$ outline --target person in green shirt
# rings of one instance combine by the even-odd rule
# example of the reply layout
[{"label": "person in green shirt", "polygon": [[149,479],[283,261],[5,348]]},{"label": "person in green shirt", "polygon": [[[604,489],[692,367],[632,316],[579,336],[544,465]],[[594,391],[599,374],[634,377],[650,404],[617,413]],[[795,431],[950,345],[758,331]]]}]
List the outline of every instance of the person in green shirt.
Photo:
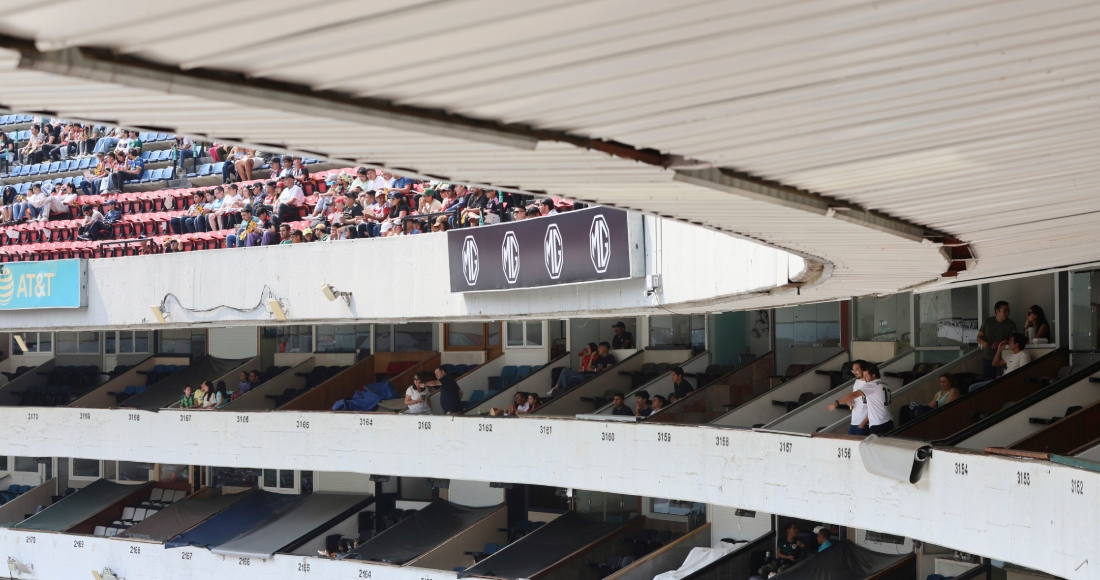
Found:
[{"label": "person in green shirt", "polygon": [[129,151],[136,151],[139,156],[141,155],[143,144],[140,138],[139,133],[135,131],[130,131],[131,138],[129,144]]},{"label": "person in green shirt", "polygon": [[1010,311],[1009,303],[999,300],[994,307],[995,316],[987,318],[979,329],[977,340],[983,349],[982,356],[982,374],[985,379],[990,380],[997,377],[997,368],[992,364],[995,354],[995,345],[1003,341],[1007,341],[1011,335],[1017,332],[1016,324],[1008,318]]},{"label": "person in green shirt", "polygon": [[180,408],[185,409],[194,407],[196,403],[194,395],[191,386],[185,386],[183,390],[183,395],[180,400]]}]

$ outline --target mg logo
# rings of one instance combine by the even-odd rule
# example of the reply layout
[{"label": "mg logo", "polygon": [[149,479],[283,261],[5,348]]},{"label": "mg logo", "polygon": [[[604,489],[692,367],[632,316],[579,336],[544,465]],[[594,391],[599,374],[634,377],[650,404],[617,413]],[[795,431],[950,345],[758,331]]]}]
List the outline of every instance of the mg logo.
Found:
[{"label": "mg logo", "polygon": [[593,265],[598,273],[603,273],[607,270],[610,259],[610,233],[606,220],[602,214],[594,217],[589,233],[590,257]]},{"label": "mg logo", "polygon": [[468,285],[472,286],[476,284],[479,272],[479,256],[477,244],[473,236],[467,236],[464,241],[462,249],[462,267],[464,277]]},{"label": "mg logo", "polygon": [[513,231],[508,231],[505,235],[502,245],[502,265],[504,274],[509,284],[513,284],[517,281],[520,268],[520,262],[519,243]]},{"label": "mg logo", "polygon": [[558,279],[562,272],[564,258],[563,241],[557,224],[551,224],[548,228],[544,237],[544,264],[551,279]]}]

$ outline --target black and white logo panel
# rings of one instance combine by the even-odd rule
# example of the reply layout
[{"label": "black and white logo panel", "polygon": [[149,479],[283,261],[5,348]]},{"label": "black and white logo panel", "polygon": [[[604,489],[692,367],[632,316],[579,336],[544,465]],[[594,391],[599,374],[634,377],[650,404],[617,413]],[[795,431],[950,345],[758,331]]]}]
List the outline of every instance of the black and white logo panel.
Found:
[{"label": "black and white logo panel", "polygon": [[553,280],[559,279],[561,275],[564,259],[564,250],[562,238],[558,224],[552,223],[547,227],[543,242],[543,251],[544,261],[548,275]]},{"label": "black and white logo panel", "polygon": [[520,251],[518,239],[513,231],[508,231],[505,235],[502,245],[502,266],[505,277],[509,284],[514,284],[518,281],[521,263]]},{"label": "black and white logo panel", "polygon": [[[640,220],[629,221],[626,211],[601,207],[568,212],[556,215],[494,225],[447,231],[448,249],[452,292],[485,291],[549,286],[631,278],[632,241],[631,224],[640,225]],[[499,252],[479,252],[487,248],[500,248]],[[536,267],[541,260],[544,268]]]}]

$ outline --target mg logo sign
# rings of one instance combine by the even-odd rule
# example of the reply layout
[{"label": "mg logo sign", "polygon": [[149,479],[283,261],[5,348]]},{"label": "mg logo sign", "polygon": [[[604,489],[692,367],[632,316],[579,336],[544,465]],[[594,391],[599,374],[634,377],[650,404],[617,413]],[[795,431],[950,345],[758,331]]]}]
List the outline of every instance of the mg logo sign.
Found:
[{"label": "mg logo sign", "polygon": [[606,219],[602,214],[594,217],[589,232],[589,243],[590,257],[593,265],[598,273],[605,273],[608,267],[610,259],[610,234]]},{"label": "mg logo sign", "polygon": [[477,244],[473,236],[467,236],[464,241],[462,248],[462,268],[464,277],[468,285],[472,286],[476,284],[479,272],[479,256]]},{"label": "mg logo sign", "polygon": [[502,265],[504,274],[507,281],[510,285],[516,283],[520,269],[520,256],[518,239],[513,231],[508,231],[505,235],[502,245]]},{"label": "mg logo sign", "polygon": [[551,279],[557,279],[561,276],[564,259],[563,240],[557,224],[551,224],[548,228],[544,237],[544,264]]}]

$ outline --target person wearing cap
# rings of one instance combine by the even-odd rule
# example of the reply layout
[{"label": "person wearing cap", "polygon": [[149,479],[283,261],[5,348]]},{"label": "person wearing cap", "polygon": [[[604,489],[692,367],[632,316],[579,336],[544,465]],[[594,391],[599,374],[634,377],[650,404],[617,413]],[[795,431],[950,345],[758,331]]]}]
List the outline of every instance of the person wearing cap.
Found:
[{"label": "person wearing cap", "polygon": [[303,206],[305,202],[305,194],[292,177],[284,177],[282,181],[284,188],[278,198],[276,205],[276,214],[283,222],[296,221],[299,216],[299,207]]},{"label": "person wearing cap", "polygon": [[78,240],[83,241],[98,241],[109,229],[105,223],[103,215],[90,205],[85,205],[81,208],[84,218],[78,230]]},{"label": "person wearing cap", "polygon": [[392,192],[388,195],[390,207],[388,219],[375,226],[375,236],[390,236],[400,234],[403,230],[402,222],[404,217],[409,215],[411,211],[404,197],[399,192]]},{"label": "person wearing cap", "polygon": [[434,197],[435,191],[428,188],[419,198],[418,213],[427,214],[440,213],[443,209],[443,204]]},{"label": "person wearing cap", "polygon": [[266,207],[262,207],[256,211],[256,216],[260,221],[263,232],[259,246],[265,246],[276,245],[280,243],[280,236],[277,230],[277,226],[269,211]]},{"label": "person wearing cap", "polygon": [[613,325],[614,336],[611,343],[613,349],[630,349],[634,348],[634,339],[631,333],[626,331],[626,327],[624,322],[620,321]]},{"label": "person wearing cap", "polygon": [[322,223],[312,227],[315,241],[330,241],[330,236],[326,226]]},{"label": "person wearing cap", "polygon": [[111,199],[107,199],[103,205],[104,221],[106,225],[111,226],[120,221],[122,217],[122,212],[119,208],[115,200]]},{"label": "person wearing cap", "polygon": [[448,220],[448,216],[441,215],[434,218],[431,229],[432,232],[443,232],[447,230]]}]

